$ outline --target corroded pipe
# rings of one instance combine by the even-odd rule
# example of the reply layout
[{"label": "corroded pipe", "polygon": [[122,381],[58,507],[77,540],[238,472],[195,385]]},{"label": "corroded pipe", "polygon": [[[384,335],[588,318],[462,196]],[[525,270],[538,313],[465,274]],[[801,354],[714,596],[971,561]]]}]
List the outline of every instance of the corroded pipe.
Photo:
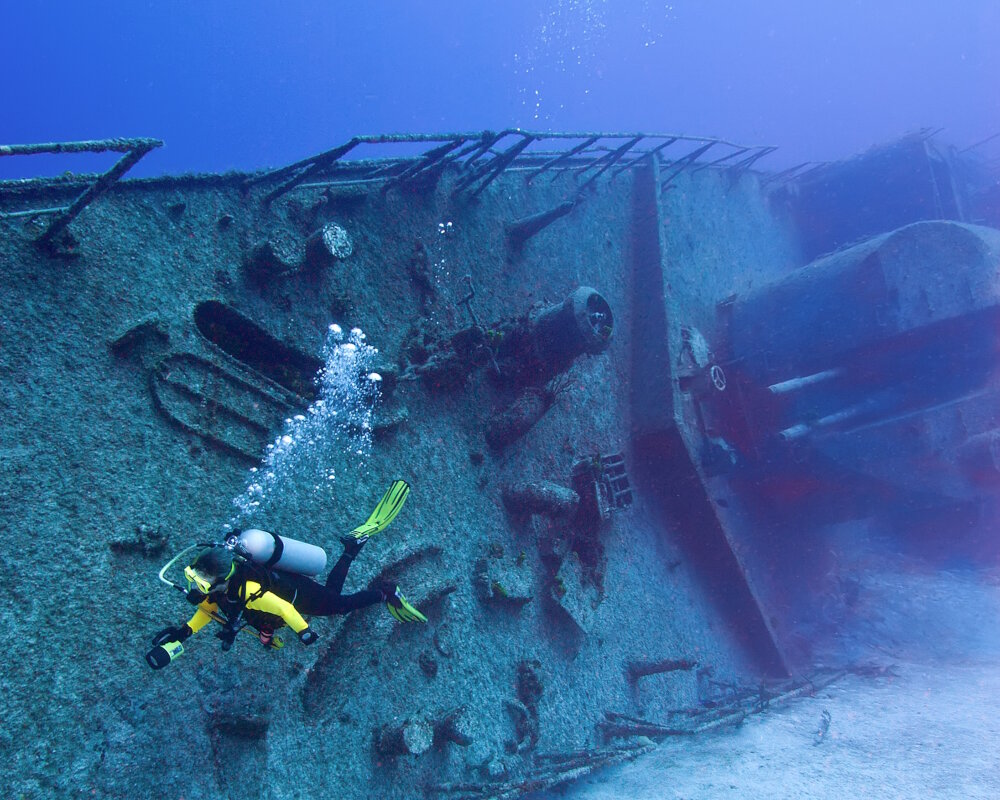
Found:
[{"label": "corroded pipe", "polygon": [[333,222],[327,222],[309,236],[305,242],[305,265],[313,267],[320,267],[337,260],[341,260],[351,255],[353,251],[353,243],[347,232],[339,225]]},{"label": "corroded pipe", "polygon": [[519,439],[541,419],[551,406],[555,396],[552,392],[536,387],[526,387],[511,405],[490,417],[487,423],[485,437],[488,444],[495,450],[499,450]]},{"label": "corroded pipe", "polygon": [[638,679],[651,675],[677,671],[689,671],[697,666],[697,662],[689,659],[664,659],[656,661],[637,661],[629,662],[626,667],[627,678],[630,683],[635,683]]},{"label": "corroded pipe", "polygon": [[516,250],[521,248],[525,242],[556,220],[569,213],[576,206],[576,200],[567,200],[552,208],[530,216],[522,218],[506,226],[506,233],[508,242],[511,248]]},{"label": "corroded pipe", "polygon": [[63,231],[76,216],[91,202],[106,191],[126,172],[151,150],[162,145],[160,140],[145,139],[133,141],[133,147],[106,172],[102,175],[80,195],[71,204],[61,215],[56,217],[37,241],[43,245],[48,244],[58,234]]},{"label": "corroded pipe", "polygon": [[19,155],[71,153],[90,152],[115,152],[128,153],[135,149],[145,148],[149,150],[162,145],[162,141],[148,138],[115,138],[113,139],[16,145],[0,145],[0,156]]},{"label": "corroded pipe", "polygon": [[284,230],[279,230],[254,245],[245,264],[245,269],[249,277],[261,281],[296,271],[302,266],[305,251],[301,241],[296,235]]}]

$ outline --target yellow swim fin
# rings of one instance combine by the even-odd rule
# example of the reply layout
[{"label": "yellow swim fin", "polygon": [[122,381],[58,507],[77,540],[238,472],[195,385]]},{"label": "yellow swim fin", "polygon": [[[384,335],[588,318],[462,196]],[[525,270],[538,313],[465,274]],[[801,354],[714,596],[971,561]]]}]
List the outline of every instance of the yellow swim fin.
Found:
[{"label": "yellow swim fin", "polygon": [[402,623],[416,622],[427,623],[427,617],[409,603],[400,590],[398,586],[392,586],[393,592],[383,590],[386,597],[386,605],[391,615],[398,621]]},{"label": "yellow swim fin", "polygon": [[365,542],[371,536],[381,531],[393,521],[400,511],[410,492],[410,486],[403,480],[396,480],[390,486],[371,514],[367,521],[353,530],[349,535],[360,543]]}]

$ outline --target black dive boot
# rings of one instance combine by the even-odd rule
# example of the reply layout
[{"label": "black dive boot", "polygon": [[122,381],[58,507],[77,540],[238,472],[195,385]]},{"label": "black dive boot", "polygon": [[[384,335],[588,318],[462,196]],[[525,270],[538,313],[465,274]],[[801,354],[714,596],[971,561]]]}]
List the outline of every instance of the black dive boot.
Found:
[{"label": "black dive boot", "polygon": [[367,541],[367,538],[361,539],[349,534],[339,537],[344,547],[344,551],[343,555],[352,561],[359,553]]}]

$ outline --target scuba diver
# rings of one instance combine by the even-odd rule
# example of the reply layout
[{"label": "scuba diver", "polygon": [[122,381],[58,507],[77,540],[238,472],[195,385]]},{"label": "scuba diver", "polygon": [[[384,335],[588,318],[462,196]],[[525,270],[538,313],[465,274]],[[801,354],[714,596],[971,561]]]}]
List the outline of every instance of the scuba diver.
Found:
[{"label": "scuba diver", "polygon": [[[151,668],[160,669],[184,652],[182,643],[213,620],[223,625],[217,635],[224,650],[229,650],[240,630],[256,629],[258,639],[266,648],[277,649],[284,645],[274,632],[287,624],[306,646],[318,639],[305,617],[344,614],[382,602],[398,622],[426,622],[427,618],[408,602],[396,584],[385,582],[347,596],[341,593],[349,567],[370,537],[387,527],[398,514],[411,489],[405,481],[397,480],[391,485],[366,522],[340,539],[345,549],[323,585],[310,577],[323,571],[327,556],[321,548],[257,529],[231,532],[224,544],[195,545],[183,551],[160,570],[160,579],[183,592],[197,610],[186,624],[163,629],[153,639],[153,648],[145,656]],[[164,578],[166,571],[186,553],[197,548],[201,549],[184,569],[187,587]]]}]

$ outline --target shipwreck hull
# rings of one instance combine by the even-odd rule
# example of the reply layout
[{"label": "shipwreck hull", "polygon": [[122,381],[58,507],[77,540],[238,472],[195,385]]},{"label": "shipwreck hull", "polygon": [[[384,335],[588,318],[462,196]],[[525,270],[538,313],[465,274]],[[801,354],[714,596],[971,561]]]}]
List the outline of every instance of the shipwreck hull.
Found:
[{"label": "shipwreck hull", "polygon": [[[185,794],[193,767],[211,795],[256,797],[307,784],[316,795],[410,797],[418,785],[431,796],[453,797],[452,786],[475,784],[488,794],[563,780],[563,762],[593,767],[638,754],[644,748],[605,743],[598,726],[609,709],[658,716],[718,691],[698,670],[722,683],[784,670],[747,590],[728,600],[686,550],[660,498],[643,492],[630,392],[635,311],[643,301],[633,261],[661,269],[657,197],[684,187],[736,220],[761,199],[749,167],[764,152],[700,139],[666,159],[685,137],[549,137],[514,131],[424,138],[420,156],[349,162],[348,152],[393,137],[368,137],[271,173],[120,181],[121,174],[0,185],[0,295],[5,305],[0,402],[9,423],[0,434],[5,461],[0,493],[6,521],[4,563],[21,616],[9,620],[12,636],[42,641],[5,664],[15,794],[58,796],[81,786],[102,796]],[[430,619],[429,625],[400,627],[379,608],[315,624],[321,641],[307,650],[291,640],[278,656],[243,643],[224,655],[206,630],[169,669],[151,674],[141,658],[154,631],[187,618],[187,604],[155,586],[158,567],[191,541],[213,537],[231,520],[250,473],[292,416],[309,413],[329,324],[361,328],[386,359],[371,454],[362,465],[354,452],[336,452],[325,466],[336,479],[318,489],[293,469],[282,492],[249,523],[336,550],[336,534],[365,519],[390,479],[405,476],[414,492],[389,535],[373,540],[350,572],[348,590],[391,577]],[[521,392],[545,399],[530,426],[500,451],[487,446],[488,422],[512,410]],[[527,483],[552,489],[574,513],[507,509],[502,488]],[[105,590],[51,594],[52,569],[84,573]],[[521,322],[536,343],[538,364],[517,371],[518,342],[501,340]],[[698,664],[672,675],[630,673],[630,663]],[[472,345],[435,373],[455,341]],[[636,213],[644,214],[646,244],[636,241]],[[706,162],[737,151],[741,156],[711,168]],[[65,531],[87,531],[85,549]],[[94,636],[117,645],[94,652]],[[309,751],[308,764],[282,756]],[[567,345],[565,329],[586,335]],[[429,748],[412,743],[430,730]],[[731,264],[744,264],[734,241]]]},{"label": "shipwreck hull", "polygon": [[[268,797],[306,786],[318,797],[513,796],[644,752],[638,731],[661,731],[674,710],[723,703],[732,688],[853,658],[826,645],[856,624],[858,583],[843,564],[864,562],[870,543],[903,527],[927,543],[945,525],[975,528],[997,504],[997,232],[958,223],[927,222],[890,232],[803,269],[802,235],[773,202],[788,183],[751,171],[772,148],[666,135],[507,132],[360,137],[286,167],[257,173],[119,180],[154,140],[79,143],[124,154],[108,174],[0,184],[1,374],[0,487],[10,636],[32,645],[4,657],[13,795],[61,796],[80,789],[102,796],[184,794],[193,768],[212,796]],[[429,618],[427,626],[400,626],[379,608],[314,623],[321,640],[308,650],[291,640],[280,654],[241,644],[225,655],[204,632],[169,669],[152,674],[141,659],[152,633],[189,615],[180,598],[156,589],[155,573],[171,554],[230,525],[247,523],[332,549],[399,476],[414,490],[392,530],[373,539],[351,570],[347,591],[391,578]],[[361,328],[384,360],[370,447],[324,453],[322,486],[302,466],[274,478],[273,495],[245,520],[232,505],[289,419],[310,414],[330,324]],[[408,155],[353,156],[405,144]],[[44,145],[0,151],[0,156],[54,151]],[[70,588],[52,593],[53,568]],[[120,645],[95,652],[94,638]]]}]

